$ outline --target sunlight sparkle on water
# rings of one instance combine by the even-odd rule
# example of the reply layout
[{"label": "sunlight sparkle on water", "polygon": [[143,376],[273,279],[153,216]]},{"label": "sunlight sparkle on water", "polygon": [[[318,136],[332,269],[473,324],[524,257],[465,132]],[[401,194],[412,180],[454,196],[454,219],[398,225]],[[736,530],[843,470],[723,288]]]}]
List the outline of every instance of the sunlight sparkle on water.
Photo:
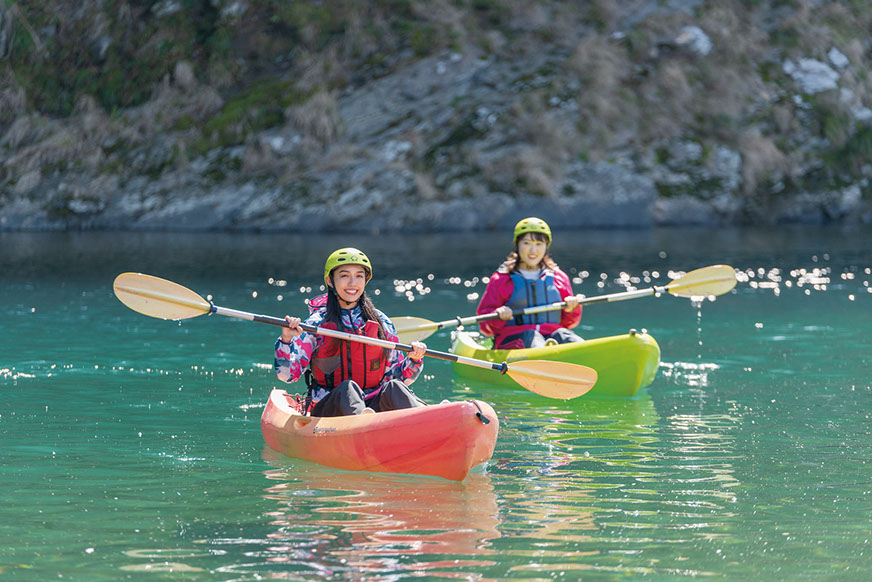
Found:
[{"label": "sunlight sparkle on water", "polygon": [[855,266],[847,266],[839,273],[834,273],[832,267],[799,267],[783,270],[777,267],[765,268],[764,267],[741,269],[737,271],[737,279],[739,283],[745,283],[750,289],[768,291],[778,296],[785,289],[798,289],[808,296],[815,292],[836,291],[847,291],[849,300],[854,301],[857,295],[851,287],[859,283],[871,294],[869,280],[860,281],[858,273],[870,274],[870,268],[861,269]]},{"label": "sunlight sparkle on water", "polygon": [[666,378],[670,378],[677,383],[693,387],[704,387],[708,385],[708,374],[720,368],[717,364],[711,363],[675,362],[673,363],[665,362],[660,363],[661,372]]},{"label": "sunlight sparkle on water", "polygon": [[395,292],[401,295],[405,295],[408,301],[414,301],[416,296],[423,296],[429,294],[431,290],[430,286],[425,286],[423,279],[418,278],[414,280],[394,280],[393,283]]},{"label": "sunlight sparkle on water", "polygon": [[[796,289],[807,295],[828,291],[847,291],[846,296],[852,301],[858,300],[857,290],[872,294],[870,280],[862,275],[872,275],[872,268],[850,266],[835,274],[830,266],[818,266],[786,268],[761,266],[736,269],[736,277],[740,286],[731,293],[739,292],[742,286],[758,291],[772,292],[776,297],[788,289]],[[656,270],[645,270],[637,274],[621,270],[615,275],[602,271],[592,281],[590,271],[578,271],[573,268],[569,270],[574,274],[571,279],[577,293],[584,294],[582,286],[588,282],[604,293],[610,293],[613,288],[620,292],[637,290],[642,285],[664,285],[685,275],[690,271],[671,269],[664,273]],[[443,280],[446,285],[461,285],[474,291],[467,294],[468,302],[477,302],[488,282],[488,277],[465,279],[457,275]],[[421,295],[425,294],[415,286],[419,281],[395,280],[395,291],[408,296],[414,295],[413,288]],[[862,289],[853,289],[852,285],[862,285]],[[823,255],[826,261],[829,255]],[[704,298],[693,298],[698,301]]]}]

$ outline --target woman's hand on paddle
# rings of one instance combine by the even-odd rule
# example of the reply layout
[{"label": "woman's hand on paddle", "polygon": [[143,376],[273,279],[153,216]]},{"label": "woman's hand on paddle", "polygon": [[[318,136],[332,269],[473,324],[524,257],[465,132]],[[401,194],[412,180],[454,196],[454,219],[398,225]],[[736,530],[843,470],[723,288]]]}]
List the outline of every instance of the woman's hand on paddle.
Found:
[{"label": "woman's hand on paddle", "polygon": [[501,320],[507,321],[513,317],[513,313],[511,308],[505,305],[501,306],[495,310]]},{"label": "woman's hand on paddle", "polygon": [[289,343],[296,337],[302,334],[303,330],[299,327],[301,322],[300,318],[285,316],[285,321],[288,323],[288,327],[282,327],[281,340],[285,343]]},{"label": "woman's hand on paddle", "polygon": [[420,361],[424,356],[427,349],[426,345],[424,343],[417,341],[410,343],[410,346],[414,349],[408,353],[410,358],[415,361]]},{"label": "woman's hand on paddle", "polygon": [[563,309],[567,312],[572,312],[577,308],[579,304],[579,298],[575,295],[570,295],[566,297],[565,296],[564,301],[566,305]]}]

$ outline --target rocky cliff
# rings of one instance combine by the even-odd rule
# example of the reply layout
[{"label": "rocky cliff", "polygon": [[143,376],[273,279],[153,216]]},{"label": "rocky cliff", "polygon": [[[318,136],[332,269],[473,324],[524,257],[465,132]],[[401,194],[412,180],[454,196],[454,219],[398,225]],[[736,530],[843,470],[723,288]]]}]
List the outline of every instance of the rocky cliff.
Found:
[{"label": "rocky cliff", "polygon": [[872,222],[872,82],[870,78],[872,6],[864,2],[650,0],[521,2],[517,0],[309,2],[205,0],[120,1],[94,0],[41,7],[7,0],[0,8],[0,229],[152,229],[302,231],[470,230],[509,227],[521,215],[539,215],[557,227],[810,222]]}]

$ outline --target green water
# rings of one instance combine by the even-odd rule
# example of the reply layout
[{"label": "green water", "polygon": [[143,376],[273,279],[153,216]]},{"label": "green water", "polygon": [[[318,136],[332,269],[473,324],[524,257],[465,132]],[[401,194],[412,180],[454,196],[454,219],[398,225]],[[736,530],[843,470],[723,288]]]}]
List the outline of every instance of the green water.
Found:
[{"label": "green water", "polygon": [[[632,399],[545,400],[520,389],[498,389],[458,380],[446,362],[429,360],[416,392],[430,402],[475,397],[493,403],[502,423],[493,461],[461,483],[413,477],[339,472],[284,458],[264,448],[258,424],[263,405],[276,381],[270,368],[275,327],[214,316],[168,323],[126,309],[112,296],[111,281],[122,271],[141,271],[174,280],[227,307],[273,315],[304,314],[302,298],[316,294],[326,255],[339,246],[360,245],[375,263],[374,300],[387,313],[440,319],[473,314],[482,282],[508,250],[504,236],[331,237],[153,234],[0,234],[0,580],[437,580],[591,580],[695,578],[809,580],[861,579],[872,566],[872,354],[872,228],[822,229],[557,233],[553,253],[563,268],[580,280],[575,290],[590,295],[622,291],[621,277],[639,277],[638,288],[665,283],[667,272],[726,262],[742,272],[736,291],[703,305],[669,296],[586,307],[580,333],[590,338],[644,327],[660,342],[663,364],[652,386]],[[448,331],[429,338],[429,347],[448,350]]]}]

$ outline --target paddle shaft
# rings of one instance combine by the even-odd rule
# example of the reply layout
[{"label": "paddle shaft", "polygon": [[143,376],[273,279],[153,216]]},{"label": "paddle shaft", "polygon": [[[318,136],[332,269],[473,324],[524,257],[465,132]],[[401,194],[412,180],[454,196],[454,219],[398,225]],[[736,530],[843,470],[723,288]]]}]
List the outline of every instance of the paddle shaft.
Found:
[{"label": "paddle shaft", "polygon": [[[116,296],[128,307],[147,316],[164,319],[179,320],[215,313],[240,319],[286,327],[291,327],[286,320],[217,306],[201,297],[194,292],[173,282],[139,273],[122,273],[116,277],[113,286]],[[577,397],[589,391],[597,379],[596,371],[587,367],[569,363],[539,360],[528,360],[509,364],[505,362],[499,363],[430,350],[425,350],[423,355],[435,358],[496,371],[507,375],[527,390],[551,398],[567,399]],[[310,333],[407,352],[415,352],[412,346],[331,329],[302,324],[302,330]]]},{"label": "paddle shaft", "polygon": [[[355,341],[389,349],[394,349],[408,353],[414,350],[412,346],[379,339],[301,323],[299,327],[309,333],[350,341]],[[494,363],[443,352],[427,349],[423,355],[434,358],[453,362],[457,362],[506,373],[509,366],[505,363]],[[210,313],[215,313],[226,316],[284,327],[290,327],[286,320],[279,318],[226,308],[211,304]]]},{"label": "paddle shaft", "polygon": [[[667,288],[663,286],[594,297],[577,296],[579,306],[592,304],[628,300],[667,292]],[[462,318],[457,318],[440,322],[435,322],[430,325],[420,326],[424,329],[430,329],[437,330],[453,326],[464,326],[500,317],[497,312]],[[513,316],[533,314],[565,308],[567,302],[564,301],[527,308],[513,312]]]},{"label": "paddle shaft", "polygon": [[[681,276],[666,285],[594,297],[574,296],[580,305],[621,301],[655,295],[659,296],[666,293],[682,297],[700,297],[721,295],[733,289],[737,281],[734,269],[727,265],[714,265],[694,270]],[[399,335],[421,332],[414,336],[422,339],[430,335],[423,332],[432,332],[450,326],[462,326],[498,318],[498,314],[494,312],[465,318],[458,317],[440,322],[431,322],[417,318],[406,318],[410,320],[417,319],[419,323],[413,327],[398,326]],[[566,302],[562,301],[549,304],[531,307],[513,312],[513,315],[522,315],[533,314],[565,308]]]}]

